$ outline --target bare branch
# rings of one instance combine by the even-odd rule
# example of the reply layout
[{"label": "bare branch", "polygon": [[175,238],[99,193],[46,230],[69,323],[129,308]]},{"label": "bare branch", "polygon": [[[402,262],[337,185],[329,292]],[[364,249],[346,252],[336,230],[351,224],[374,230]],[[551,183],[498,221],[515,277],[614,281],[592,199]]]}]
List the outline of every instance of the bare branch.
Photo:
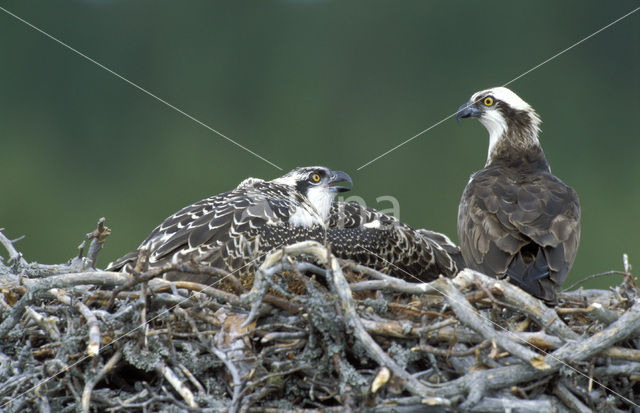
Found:
[{"label": "bare branch", "polygon": [[18,260],[19,265],[23,266],[27,264],[27,261],[23,258],[21,253],[16,250],[13,245],[13,241],[9,240],[1,231],[0,233],[0,244],[2,244],[7,251],[9,255],[9,262],[14,262],[12,261]]},{"label": "bare branch", "polygon": [[465,298],[454,286],[453,282],[447,279],[440,278],[439,286],[445,296],[448,303],[454,310],[458,319],[480,334],[487,340],[495,340],[499,346],[515,356],[539,369],[549,369],[548,365],[541,363],[538,354],[515,342],[510,334],[504,333],[503,331],[494,329],[487,319],[479,316],[477,312]]},{"label": "bare branch", "polygon": [[185,401],[189,407],[195,408],[199,407],[195,400],[193,394],[189,388],[180,380],[172,369],[163,362],[161,360],[155,367],[156,371],[166,379],[180,395]]},{"label": "bare branch", "polygon": [[117,365],[121,358],[122,352],[118,349],[111,357],[93,377],[85,383],[82,395],[82,400],[81,404],[82,412],[86,413],[90,411],[91,393],[96,384],[102,380],[106,374],[110,372]]},{"label": "bare branch", "polygon": [[96,230],[92,231],[93,232],[87,234],[86,238],[91,240],[87,257],[90,260],[92,268],[95,269],[95,265],[97,261],[97,257],[101,249],[103,248],[104,242],[111,232],[111,229],[104,225],[105,220],[104,216],[98,220],[98,221]]}]

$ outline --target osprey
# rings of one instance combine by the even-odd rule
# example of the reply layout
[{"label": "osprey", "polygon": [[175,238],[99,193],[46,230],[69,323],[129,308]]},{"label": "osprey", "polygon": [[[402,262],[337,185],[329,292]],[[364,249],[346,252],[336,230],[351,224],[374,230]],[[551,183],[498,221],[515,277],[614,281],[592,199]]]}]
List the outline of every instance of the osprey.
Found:
[{"label": "osprey", "polygon": [[[332,204],[337,193],[350,190],[348,187],[337,185],[342,182],[353,183],[346,173],[319,166],[297,168],[278,178],[269,181],[253,178],[246,179],[234,190],[207,198],[184,208],[169,217],[150,233],[136,250],[109,264],[108,269],[130,271],[143,248],[149,252],[148,263],[151,268],[171,262],[177,263],[193,261],[236,272],[243,283],[250,284],[257,265],[265,255],[274,249],[299,241],[312,240],[329,243],[336,256],[370,265],[378,269],[390,269],[393,275],[406,276],[405,271],[423,278],[435,277],[442,271],[438,265],[444,261],[443,268],[451,267],[452,260],[447,254],[435,253],[426,241],[412,249],[405,249],[404,232],[395,225],[380,227],[361,225],[355,219],[356,207],[348,207],[353,216],[348,227],[331,227]],[[209,276],[168,273],[168,279],[208,282]]]},{"label": "osprey", "polygon": [[457,118],[477,117],[489,133],[489,148],[485,168],[472,175],[462,195],[458,213],[458,236],[463,257],[468,267],[496,277],[508,276],[511,282],[531,294],[553,304],[557,301],[555,289],[563,283],[576,257],[580,235],[580,205],[576,192],[552,174],[538,139],[540,118],[532,108],[512,91],[502,86],[475,93],[470,100],[458,109]]}]

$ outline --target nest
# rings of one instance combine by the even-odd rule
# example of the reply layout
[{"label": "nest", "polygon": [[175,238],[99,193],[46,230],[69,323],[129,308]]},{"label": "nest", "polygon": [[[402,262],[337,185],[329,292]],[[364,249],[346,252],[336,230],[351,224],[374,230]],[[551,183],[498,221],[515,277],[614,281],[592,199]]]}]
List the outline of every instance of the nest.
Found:
[{"label": "nest", "polygon": [[[551,308],[509,283],[465,269],[452,279],[442,278],[429,283],[413,284],[353,263],[336,260],[325,246],[310,241],[291,245],[266,256],[258,268],[252,288],[245,292],[230,273],[189,262],[132,274],[98,271],[92,266],[109,230],[102,224],[88,237],[93,239],[86,258],[76,257],[67,264],[51,266],[25,262],[1,233],[0,240],[9,251],[9,263],[0,263],[0,411],[107,411],[199,411],[224,412],[357,411],[384,412],[441,411],[635,411],[640,413],[640,298],[628,265],[621,285],[607,290],[579,290],[559,295],[559,306]],[[164,281],[161,274],[177,270],[211,275],[227,281],[233,290],[227,291],[196,283]]]}]

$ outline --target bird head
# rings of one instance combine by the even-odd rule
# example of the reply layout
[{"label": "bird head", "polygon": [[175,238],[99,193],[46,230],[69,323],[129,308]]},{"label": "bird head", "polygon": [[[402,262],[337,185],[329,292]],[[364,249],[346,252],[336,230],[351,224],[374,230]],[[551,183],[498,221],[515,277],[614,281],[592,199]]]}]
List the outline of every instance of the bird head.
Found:
[{"label": "bird head", "polygon": [[[331,206],[337,193],[342,192],[349,191],[353,185],[351,177],[346,172],[332,170],[326,167],[320,166],[314,166],[310,167],[299,167],[272,181],[274,183],[288,185],[292,186],[300,193],[306,197],[324,220],[328,217]],[[349,187],[340,185],[342,183],[348,183]]]},{"label": "bird head", "polygon": [[473,117],[477,118],[489,132],[490,140],[487,163],[489,163],[496,147],[503,141],[507,141],[512,146],[524,149],[531,146],[540,146],[537,137],[539,130],[540,119],[533,108],[508,88],[502,87],[496,87],[474,93],[468,102],[460,106],[456,114],[457,119]]}]

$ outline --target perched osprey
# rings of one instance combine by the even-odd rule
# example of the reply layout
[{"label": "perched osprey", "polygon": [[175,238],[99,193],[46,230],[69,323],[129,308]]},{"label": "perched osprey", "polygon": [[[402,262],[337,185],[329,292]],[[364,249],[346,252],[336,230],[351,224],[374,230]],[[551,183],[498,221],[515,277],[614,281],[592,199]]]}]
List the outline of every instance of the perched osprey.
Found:
[{"label": "perched osprey", "polygon": [[[298,241],[313,240],[330,244],[335,255],[341,258],[351,259],[378,269],[388,269],[392,274],[406,277],[405,271],[424,279],[437,277],[440,272],[448,275],[456,269],[447,253],[436,250],[426,241],[408,246],[403,225],[360,225],[355,216],[359,209],[350,206],[346,209],[352,213],[349,227],[330,227],[332,206],[336,194],[350,189],[336,184],[343,182],[353,183],[346,173],[318,166],[297,168],[271,182],[249,177],[232,191],[210,197],[182,209],[166,219],[142,242],[138,249],[109,264],[109,269],[130,271],[143,247],[149,251],[148,263],[152,267],[171,262],[196,262],[237,272],[240,280],[250,285],[256,267],[264,256],[272,250]],[[209,282],[209,277],[199,277],[189,274],[169,274],[167,278]]]},{"label": "perched osprey", "polygon": [[538,139],[540,119],[534,110],[511,90],[502,86],[475,93],[470,100],[458,109],[457,118],[477,117],[489,132],[489,145],[487,161],[484,168],[472,175],[462,195],[458,215],[458,235],[463,257],[468,267],[498,277],[508,276],[511,282],[529,293],[550,303],[556,303],[556,288],[563,283],[576,257],[580,235],[580,205],[576,192],[552,174]]}]

